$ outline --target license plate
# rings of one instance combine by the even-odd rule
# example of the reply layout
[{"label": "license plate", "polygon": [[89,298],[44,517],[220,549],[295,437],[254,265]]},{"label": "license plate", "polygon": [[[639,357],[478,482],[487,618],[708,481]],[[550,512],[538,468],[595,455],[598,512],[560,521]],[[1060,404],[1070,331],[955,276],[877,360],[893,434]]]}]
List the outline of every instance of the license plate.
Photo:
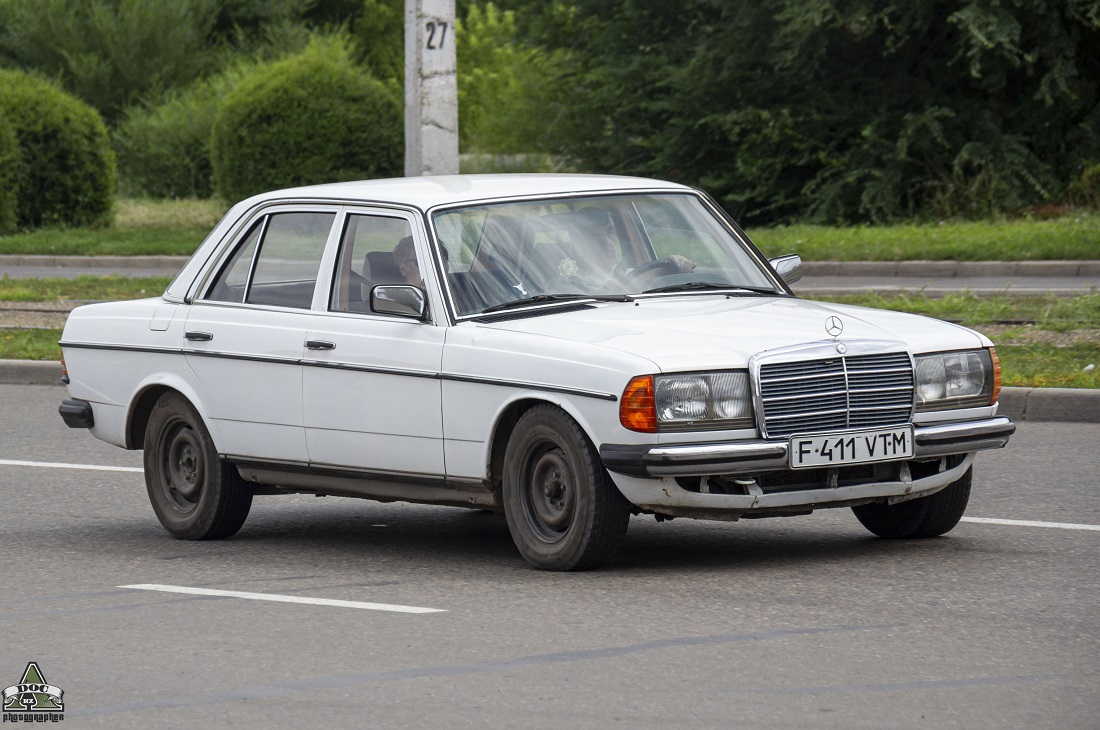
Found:
[{"label": "license plate", "polygon": [[911,458],[914,452],[913,429],[911,425],[898,428],[813,435],[795,435],[789,437],[789,461],[791,469],[822,467],[896,460]]}]

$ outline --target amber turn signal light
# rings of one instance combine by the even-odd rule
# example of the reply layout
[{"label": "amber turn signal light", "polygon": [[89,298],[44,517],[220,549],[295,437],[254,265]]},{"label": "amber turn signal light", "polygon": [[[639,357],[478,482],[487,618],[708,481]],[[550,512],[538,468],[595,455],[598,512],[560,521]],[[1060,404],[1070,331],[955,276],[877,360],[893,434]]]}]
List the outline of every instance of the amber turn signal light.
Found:
[{"label": "amber turn signal light", "polygon": [[620,404],[620,423],[629,430],[646,433],[656,433],[658,428],[654,397],[654,380],[652,376],[637,376],[630,381],[624,390]]},{"label": "amber turn signal light", "polygon": [[999,392],[1001,388],[1002,374],[1001,365],[994,347],[989,347],[989,352],[992,360],[994,380],[990,403],[991,404],[998,402]]}]

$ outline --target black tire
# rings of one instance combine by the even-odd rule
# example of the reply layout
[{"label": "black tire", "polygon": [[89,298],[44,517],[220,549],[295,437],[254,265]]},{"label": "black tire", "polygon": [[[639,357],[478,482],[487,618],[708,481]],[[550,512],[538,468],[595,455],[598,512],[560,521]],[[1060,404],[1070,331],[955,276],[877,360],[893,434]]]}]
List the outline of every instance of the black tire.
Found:
[{"label": "black tire", "polygon": [[504,464],[503,499],[508,526],[514,542],[524,558],[535,568],[560,571],[592,569],[605,563],[617,550],[626,532],[631,510],[630,505],[611,481],[603,467],[596,450],[580,427],[564,412],[552,405],[539,405],[529,410],[519,419],[506,448]]},{"label": "black tire", "polygon": [[234,467],[221,460],[201,417],[182,395],[172,392],[160,397],[153,409],[146,428],[144,451],[144,469],[147,488],[153,509],[164,528],[174,537],[193,540],[220,539],[236,534],[245,521],[250,509],[253,493]]},{"label": "black tire", "polygon": [[878,536],[893,539],[910,539],[934,537],[947,533],[957,525],[964,513],[967,506],[972,484],[972,467],[962,477],[942,490],[929,496],[891,505],[883,503],[872,503],[852,508],[857,518],[869,531]]}]

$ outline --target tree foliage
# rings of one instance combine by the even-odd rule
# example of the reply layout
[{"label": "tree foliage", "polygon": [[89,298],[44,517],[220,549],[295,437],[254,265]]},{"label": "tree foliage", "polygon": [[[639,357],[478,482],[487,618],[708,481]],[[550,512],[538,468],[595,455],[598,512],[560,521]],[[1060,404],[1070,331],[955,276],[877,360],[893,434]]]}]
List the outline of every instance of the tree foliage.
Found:
[{"label": "tree foliage", "polygon": [[0,112],[0,233],[16,229],[16,217],[18,201],[18,188],[21,163],[21,154],[14,128],[7,120],[4,114]]},{"label": "tree foliage", "polygon": [[404,0],[364,0],[363,11],[353,24],[358,59],[379,79],[392,79],[400,88],[404,79]]},{"label": "tree foliage", "polygon": [[597,170],[655,175],[701,185],[713,191],[735,215],[755,223],[809,217],[827,221],[886,220],[914,216],[985,216],[1057,198],[1082,164],[1100,159],[1100,11],[1095,3],[1069,0],[765,0],[755,3],[701,0],[672,4],[653,0],[577,0],[574,12],[546,26],[548,14],[540,13],[541,37],[572,51],[572,103],[563,147]]},{"label": "tree foliage", "polygon": [[0,0],[0,65],[35,71],[60,81],[64,88],[96,108],[112,124],[132,105],[148,102],[235,63],[239,54],[286,55],[282,42],[306,35],[311,28],[351,22],[364,7],[361,0]]},{"label": "tree foliage", "polygon": [[119,115],[126,107],[144,95],[189,82],[210,69],[215,59],[207,43],[219,15],[217,0],[177,0],[173,2],[148,2],[144,0],[0,0],[0,64],[33,70],[59,80],[66,89],[98,109],[110,121]]},{"label": "tree foliage", "polygon": [[549,139],[566,112],[561,80],[567,67],[564,51],[551,51],[520,41],[515,12],[502,10],[491,2],[470,5],[457,30],[457,41],[460,147],[465,152],[525,153],[545,151]]}]

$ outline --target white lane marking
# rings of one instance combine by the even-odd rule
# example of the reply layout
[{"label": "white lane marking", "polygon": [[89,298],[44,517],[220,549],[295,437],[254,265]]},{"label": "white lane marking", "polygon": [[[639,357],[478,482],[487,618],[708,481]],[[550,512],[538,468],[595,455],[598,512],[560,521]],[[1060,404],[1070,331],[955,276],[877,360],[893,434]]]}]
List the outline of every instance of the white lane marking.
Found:
[{"label": "white lane marking", "polygon": [[341,607],[416,614],[447,612],[441,609],[330,599],[222,590],[155,584],[118,585],[119,588],[210,596],[226,597],[303,604]]},{"label": "white lane marking", "polygon": [[140,473],[144,471],[142,468],[98,465],[44,462],[9,460],[0,459],[0,466],[17,466],[47,468],[59,468],[103,471],[124,472],[135,472]]},{"label": "white lane marking", "polygon": [[1053,528],[1073,530],[1100,531],[1100,525],[1065,523],[1023,520],[1000,519],[976,517],[968,517],[964,516],[961,521],[975,523],[1012,526],[1035,527]]}]

